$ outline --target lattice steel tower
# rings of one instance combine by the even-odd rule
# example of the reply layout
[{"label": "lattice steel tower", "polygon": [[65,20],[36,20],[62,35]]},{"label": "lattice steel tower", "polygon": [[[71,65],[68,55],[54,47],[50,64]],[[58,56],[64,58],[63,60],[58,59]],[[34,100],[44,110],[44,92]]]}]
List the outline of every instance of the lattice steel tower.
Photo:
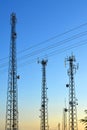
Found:
[{"label": "lattice steel tower", "polygon": [[5,130],[18,130],[18,96],[17,91],[18,93],[17,86],[17,78],[19,78],[19,76],[17,76],[17,69],[16,54],[16,17],[15,13],[12,13],[11,16],[11,36],[10,49],[9,64],[8,79],[8,83],[7,98],[6,113],[6,121]]},{"label": "lattice steel tower", "polygon": [[69,84],[66,85],[66,87],[69,87],[69,130],[78,130],[77,119],[77,101],[75,91],[75,87],[74,74],[75,74],[78,67],[76,67],[78,66],[73,63],[76,61],[74,56],[72,54],[70,57],[65,60],[68,62],[69,62],[69,68],[67,72],[68,72],[69,80]]},{"label": "lattice steel tower", "polygon": [[41,101],[41,109],[40,110],[41,112],[40,119],[41,117],[40,130],[48,130],[49,129],[48,122],[48,103],[47,92],[46,79],[46,70],[47,60],[42,60],[41,62],[37,62],[42,64],[42,88]]}]

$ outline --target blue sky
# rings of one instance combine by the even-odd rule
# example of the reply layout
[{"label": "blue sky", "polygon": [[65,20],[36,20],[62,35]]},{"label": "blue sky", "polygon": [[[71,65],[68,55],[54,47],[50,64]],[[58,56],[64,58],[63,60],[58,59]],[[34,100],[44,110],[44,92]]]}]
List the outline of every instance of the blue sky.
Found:
[{"label": "blue sky", "polygon": [[[7,94],[7,90],[8,72],[7,74],[8,66],[9,47],[10,43],[10,32],[11,28],[10,21],[10,14],[15,11],[17,19],[16,29],[17,35],[17,52],[21,53],[17,53],[18,61],[17,59],[18,66],[17,70],[21,78],[18,82],[18,86],[19,118],[19,128],[22,130],[29,130],[29,129],[33,130],[40,129],[40,121],[39,117],[40,113],[39,108],[40,110],[41,96],[41,83],[42,78],[41,65],[36,63],[38,58],[41,60],[44,57],[48,59],[47,70],[47,76],[48,96],[49,102],[48,106],[49,112],[49,122],[50,130],[56,130],[58,122],[62,122],[62,112],[64,105],[64,101],[66,97],[66,103],[68,106],[68,90],[65,86],[68,81],[68,77],[67,75],[68,63],[65,69],[64,61],[66,57],[71,55],[72,51],[76,58],[78,64],[79,62],[79,69],[76,74],[75,77],[76,93],[78,101],[78,120],[84,117],[84,111],[87,107],[87,105],[85,101],[87,97],[87,81],[86,77],[87,77],[86,71],[87,67],[87,60],[86,62],[87,54],[86,34],[87,28],[87,24],[77,29],[59,37],[58,35],[63,33],[73,28],[75,28],[82,24],[87,23],[87,1],[85,0],[56,0],[29,0],[23,1],[25,0],[12,1],[0,0],[0,40],[0,67],[1,65],[0,72],[0,107],[0,124],[3,124],[0,127],[1,130],[4,130],[5,126],[6,99]],[[37,52],[43,49],[45,48],[43,52],[37,54]],[[47,48],[52,45],[52,49],[47,49]],[[65,42],[67,38],[70,42]],[[50,39],[54,37],[57,36],[55,39]],[[55,55],[49,56],[50,53]],[[74,37],[78,34],[78,38]],[[2,63],[6,63],[5,67]],[[79,123],[79,127],[83,127]],[[2,59],[7,57],[7,59],[3,60]],[[72,48],[77,45],[78,47]],[[82,37],[82,31],[84,34]],[[62,44],[59,47],[58,44]],[[80,46],[81,43],[84,46]],[[67,49],[68,46],[71,49]],[[49,38],[50,40],[46,42]],[[29,49],[32,45],[33,47]],[[40,46],[36,45],[40,44]],[[70,38],[73,40],[68,39]],[[62,123],[61,127],[62,129]],[[33,61],[34,58],[34,63]]]}]

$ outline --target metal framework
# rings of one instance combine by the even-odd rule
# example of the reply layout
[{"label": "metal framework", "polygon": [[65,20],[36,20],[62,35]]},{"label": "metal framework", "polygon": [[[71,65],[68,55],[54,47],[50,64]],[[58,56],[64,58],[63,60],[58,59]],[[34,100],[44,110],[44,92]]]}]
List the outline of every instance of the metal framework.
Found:
[{"label": "metal framework", "polygon": [[17,78],[19,78],[19,76],[17,76],[17,68],[16,53],[16,32],[15,27],[16,29],[15,25],[16,27],[16,17],[15,13],[12,13],[11,16],[11,37],[10,50],[9,63],[8,78],[8,85],[7,94],[7,98],[6,113],[6,121],[5,130],[18,130],[18,97],[17,82]]},{"label": "metal framework", "polygon": [[74,56],[72,55],[65,60],[68,62],[69,62],[69,68],[67,72],[68,72],[69,80],[69,84],[66,85],[66,87],[69,87],[69,130],[78,130],[77,117],[77,106],[76,108],[77,104],[77,101],[75,91],[75,87],[74,74],[75,74],[77,69],[78,69],[78,66],[73,63],[76,61]]},{"label": "metal framework", "polygon": [[47,60],[43,60],[40,62],[38,62],[42,64],[42,85],[41,98],[41,109],[40,110],[41,112],[40,119],[41,117],[40,130],[48,130],[49,129],[48,122],[48,104],[47,91],[48,88],[46,86],[46,70]]}]

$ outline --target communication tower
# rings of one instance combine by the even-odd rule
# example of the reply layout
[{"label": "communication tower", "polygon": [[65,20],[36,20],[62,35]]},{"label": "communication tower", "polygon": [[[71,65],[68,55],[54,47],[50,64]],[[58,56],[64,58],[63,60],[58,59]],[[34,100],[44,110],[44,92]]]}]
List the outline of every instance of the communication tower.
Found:
[{"label": "communication tower", "polygon": [[60,130],[60,123],[58,123],[58,130]]},{"label": "communication tower", "polygon": [[16,53],[16,36],[17,38],[16,31],[16,17],[15,13],[12,13],[11,16],[11,37],[10,48],[9,63],[8,78],[8,82],[7,97],[6,112],[6,121],[5,130],[18,130],[18,96],[17,83],[17,79],[19,79],[19,76],[17,76],[17,68]]},{"label": "communication tower", "polygon": [[68,62],[69,62],[69,68],[67,72],[69,77],[69,84],[66,84],[66,87],[69,87],[69,130],[78,130],[77,117],[77,102],[75,90],[75,86],[74,75],[75,74],[77,69],[78,69],[78,66],[73,63],[76,62],[75,57],[72,55],[65,60]]},{"label": "communication tower", "polygon": [[48,122],[48,102],[47,93],[47,89],[48,89],[46,85],[46,70],[47,60],[42,60],[41,62],[37,62],[42,64],[42,85],[41,98],[41,109],[40,110],[41,112],[40,119],[41,117],[40,130],[48,130],[49,129]]}]

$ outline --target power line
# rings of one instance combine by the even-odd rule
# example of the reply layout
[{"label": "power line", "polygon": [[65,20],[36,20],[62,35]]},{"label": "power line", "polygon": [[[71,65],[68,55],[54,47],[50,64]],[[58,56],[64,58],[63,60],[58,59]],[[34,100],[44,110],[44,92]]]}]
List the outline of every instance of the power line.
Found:
[{"label": "power line", "polygon": [[18,52],[21,53],[31,49],[39,46],[43,44],[44,43],[46,43],[54,39],[64,35],[71,32],[76,30],[82,27],[87,25],[87,21],[86,23],[80,25],[71,29],[69,29],[69,30],[59,34],[48,39],[36,44],[37,45],[34,45],[28,48],[21,51]]},{"label": "power line", "polygon": [[[29,54],[25,55],[24,56],[19,59],[22,59],[23,61],[24,58],[33,56],[41,53],[45,51],[46,53],[46,50],[49,50],[63,45],[68,42],[69,42],[78,38],[86,35],[87,33],[87,31],[80,33],[76,35],[74,35],[71,37],[58,42],[56,42],[46,47],[42,48],[39,50],[37,50]],[[86,38],[86,40],[87,40],[87,39]]]},{"label": "power line", "polygon": [[[76,39],[84,36],[87,35],[87,31],[83,31],[85,32],[82,32],[78,34],[74,35],[71,37],[65,39],[57,42],[45,47],[35,51],[31,53],[25,55],[17,59],[21,61],[25,59],[39,54],[44,52],[45,51],[46,52],[48,50],[53,50],[51,49],[56,48],[65,44],[66,43]],[[1,65],[0,66],[6,66],[4,65],[8,64],[8,62],[4,63],[3,64],[1,63],[0,62]]]},{"label": "power line", "polygon": [[[82,27],[87,26],[87,22],[82,24],[81,24],[78,26],[70,29],[64,32],[50,38],[41,42],[34,45],[28,48],[22,50],[18,52],[20,54],[29,50],[33,48],[35,48],[43,44],[44,43],[46,43],[54,39],[69,33],[76,30],[81,28]],[[1,58],[0,61],[3,61],[7,59],[9,57],[3,57],[5,58]]]},{"label": "power line", "polygon": [[[47,57],[51,57],[55,55],[57,55],[69,50],[79,47],[85,45],[87,45],[87,39],[73,44],[71,45],[69,45],[58,50],[55,50],[47,54]],[[23,63],[19,64],[20,67],[19,68],[23,67],[24,66],[26,65],[24,64],[28,65],[26,64],[31,64],[36,62],[37,58],[38,57],[34,58],[30,60]],[[0,68],[3,68],[8,66],[2,66],[4,65],[0,66]],[[38,56],[42,58],[45,56],[43,55],[42,56]],[[27,56],[27,58],[28,58],[28,57]]]},{"label": "power line", "polygon": [[[79,36],[81,37],[81,35],[83,36],[84,33],[80,33],[80,35],[75,35],[73,37],[70,37],[71,38],[65,39],[65,40],[58,42],[55,43],[55,47],[53,43],[53,44],[45,48],[42,48],[43,49],[38,50],[29,54],[28,54],[22,57],[20,59],[18,58],[18,62],[19,60],[21,61],[26,59],[32,56],[34,56],[37,55],[47,50],[55,48],[62,45],[61,44],[64,44],[65,42],[68,42],[75,39],[75,38],[79,38]],[[3,67],[6,66],[8,64],[8,62],[1,64],[0,67]],[[80,43],[83,42],[87,41],[87,39],[86,40],[80,41]],[[73,38],[74,38],[74,39]],[[58,43],[59,43],[59,44]],[[58,45],[57,45],[58,44]],[[64,47],[65,48],[65,47]]]}]

